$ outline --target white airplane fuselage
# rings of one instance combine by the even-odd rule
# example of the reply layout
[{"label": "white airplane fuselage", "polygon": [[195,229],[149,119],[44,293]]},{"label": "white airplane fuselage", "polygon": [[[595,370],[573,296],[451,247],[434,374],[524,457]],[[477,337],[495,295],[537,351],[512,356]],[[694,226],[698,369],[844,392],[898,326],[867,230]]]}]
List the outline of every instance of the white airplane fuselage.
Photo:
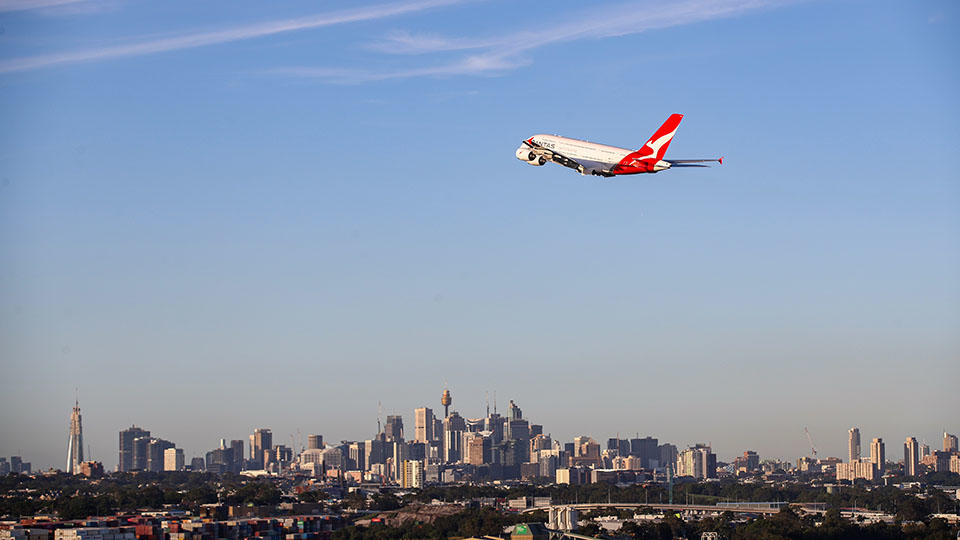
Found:
[{"label": "white airplane fuselage", "polygon": [[[538,134],[526,140],[516,151],[517,158],[535,165],[543,164],[537,161],[542,155],[548,162],[554,153],[561,155],[576,161],[583,166],[582,174],[612,175],[617,174],[614,170],[628,156],[637,152],[633,150],[554,135]],[[662,160],[656,160],[652,165],[639,172],[656,172],[670,168],[672,164]]]}]

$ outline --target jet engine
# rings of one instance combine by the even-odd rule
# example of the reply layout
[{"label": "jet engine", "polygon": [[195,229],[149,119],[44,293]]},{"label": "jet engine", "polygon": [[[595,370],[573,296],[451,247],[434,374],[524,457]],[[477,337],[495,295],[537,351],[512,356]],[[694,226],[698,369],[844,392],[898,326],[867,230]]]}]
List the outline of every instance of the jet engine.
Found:
[{"label": "jet engine", "polygon": [[517,149],[515,156],[520,160],[525,161],[530,164],[536,166],[540,166],[545,165],[548,160],[547,157],[526,147],[521,147]]}]

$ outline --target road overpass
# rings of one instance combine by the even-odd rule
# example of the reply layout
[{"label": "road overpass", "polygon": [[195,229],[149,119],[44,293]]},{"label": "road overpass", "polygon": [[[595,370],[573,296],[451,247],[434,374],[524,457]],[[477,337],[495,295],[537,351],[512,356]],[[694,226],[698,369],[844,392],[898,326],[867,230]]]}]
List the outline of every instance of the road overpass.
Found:
[{"label": "road overpass", "polygon": [[674,511],[692,514],[707,514],[729,512],[737,514],[754,514],[773,515],[779,512],[780,508],[771,506],[767,503],[762,503],[755,505],[744,503],[729,506],[725,505],[670,504],[646,503],[576,503],[570,504],[552,505],[548,507],[530,508],[524,509],[521,513],[526,513],[538,510],[550,511],[552,509],[558,510],[564,508],[576,510],[580,512],[602,509],[637,509],[646,508],[664,511]]}]

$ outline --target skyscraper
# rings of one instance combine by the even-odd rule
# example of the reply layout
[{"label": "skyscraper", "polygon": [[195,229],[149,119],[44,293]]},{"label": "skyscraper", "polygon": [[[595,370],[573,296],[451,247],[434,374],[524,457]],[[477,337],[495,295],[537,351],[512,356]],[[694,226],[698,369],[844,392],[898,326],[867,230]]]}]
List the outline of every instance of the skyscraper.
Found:
[{"label": "skyscraper", "polygon": [[[123,472],[145,468],[146,464],[146,441],[150,436],[150,432],[137,427],[135,425],[119,433],[119,448],[118,471]],[[140,452],[135,452],[135,442],[139,439],[145,439]],[[135,466],[138,464],[135,460],[135,453],[138,457],[142,456],[142,462],[139,467]]]},{"label": "skyscraper", "polygon": [[415,409],[415,441],[428,443],[434,441],[434,418],[432,409],[425,407]]},{"label": "skyscraper", "polygon": [[953,452],[958,451],[958,436],[954,435],[944,432],[943,445],[943,451],[948,452]]},{"label": "skyscraper", "polygon": [[83,448],[83,441],[81,415],[78,400],[72,410],[70,421],[66,470],[68,474],[80,474],[80,464],[84,461]]},{"label": "skyscraper", "polygon": [[402,416],[398,415],[387,415],[384,433],[389,441],[403,441],[403,425]]},{"label": "skyscraper", "polygon": [[919,464],[919,448],[918,441],[913,437],[908,437],[904,444],[904,472],[905,476],[917,476]]},{"label": "skyscraper", "polygon": [[520,408],[515,404],[513,400],[509,400],[509,420],[518,420],[522,418],[522,412]]},{"label": "skyscraper", "polygon": [[251,468],[254,470],[263,470],[265,467],[264,456],[264,452],[272,449],[272,433],[270,429],[264,428],[258,428],[250,436],[250,450]]},{"label": "skyscraper", "polygon": [[244,460],[244,440],[231,440],[230,448],[232,449],[233,455],[233,472],[238,473],[243,470]]},{"label": "skyscraper", "polygon": [[853,462],[861,457],[861,440],[859,428],[855,427],[851,427],[848,433],[848,461]]},{"label": "skyscraper", "polygon": [[466,429],[466,424],[464,419],[455,411],[444,419],[443,438],[443,461],[446,463],[453,463],[461,461],[463,457],[463,434]]},{"label": "skyscraper", "polygon": [[882,476],[885,469],[885,447],[882,438],[873,438],[871,445],[871,460],[877,467],[878,475]]},{"label": "skyscraper", "polygon": [[[312,434],[308,436],[308,449],[324,449],[323,436],[318,434]],[[389,417],[388,422],[389,424]]]}]

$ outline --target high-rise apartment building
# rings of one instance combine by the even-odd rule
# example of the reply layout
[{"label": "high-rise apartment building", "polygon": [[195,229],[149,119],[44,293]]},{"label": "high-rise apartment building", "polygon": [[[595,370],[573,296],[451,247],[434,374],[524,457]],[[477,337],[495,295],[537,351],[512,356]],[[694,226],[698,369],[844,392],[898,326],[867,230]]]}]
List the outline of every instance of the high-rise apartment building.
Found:
[{"label": "high-rise apartment building", "polygon": [[424,465],[422,461],[416,460],[405,460],[402,466],[401,487],[406,488],[419,488],[423,487],[425,474]]},{"label": "high-rise apartment building", "polygon": [[272,450],[272,430],[265,428],[255,429],[254,433],[250,435],[250,452],[251,468],[254,470],[261,470],[265,469],[265,451]]},{"label": "high-rise apartment building", "polygon": [[885,447],[882,438],[873,438],[871,445],[871,461],[877,465],[877,474],[882,476],[885,470]]},{"label": "high-rise apartment building", "polygon": [[427,443],[431,442],[435,439],[434,432],[435,421],[432,409],[425,407],[415,409],[415,441]]},{"label": "high-rise apartment building", "polygon": [[324,449],[323,436],[318,434],[312,434],[308,436],[308,449]]},{"label": "high-rise apartment building", "polygon": [[79,405],[77,400],[72,411],[70,421],[66,470],[68,474],[80,474],[80,464],[84,461],[83,448],[83,441],[81,415]]},{"label": "high-rise apartment building", "polygon": [[913,437],[908,437],[904,444],[904,475],[910,477],[917,476],[919,469],[919,445],[917,439]]},{"label": "high-rise apartment building", "polygon": [[[123,472],[135,470],[143,470],[146,466],[146,445],[150,436],[150,432],[137,427],[135,425],[119,433],[119,448],[118,471]],[[135,441],[143,439],[139,444],[140,448],[140,452],[135,452]]]},{"label": "high-rise apartment building", "polygon": [[855,427],[851,427],[848,433],[848,461],[852,462],[861,458],[861,440],[859,428]]},{"label": "high-rise apartment building", "polygon": [[716,455],[712,453],[712,449],[708,445],[698,444],[696,446],[688,448],[679,454],[677,459],[676,476],[691,476],[698,479],[712,478],[716,478]]},{"label": "high-rise apartment building", "polygon": [[948,452],[954,452],[958,451],[958,437],[954,435],[944,432],[943,443],[943,451]]},{"label": "high-rise apartment building", "polygon": [[878,477],[876,464],[872,460],[866,459],[855,459],[847,463],[838,463],[836,466],[836,478],[838,481],[845,480],[853,482],[857,479],[864,479],[870,482],[876,481]]},{"label": "high-rise apartment building", "polygon": [[164,451],[164,464],[163,471],[180,471],[184,470],[185,464],[185,460],[183,450],[179,448],[169,448]]}]

